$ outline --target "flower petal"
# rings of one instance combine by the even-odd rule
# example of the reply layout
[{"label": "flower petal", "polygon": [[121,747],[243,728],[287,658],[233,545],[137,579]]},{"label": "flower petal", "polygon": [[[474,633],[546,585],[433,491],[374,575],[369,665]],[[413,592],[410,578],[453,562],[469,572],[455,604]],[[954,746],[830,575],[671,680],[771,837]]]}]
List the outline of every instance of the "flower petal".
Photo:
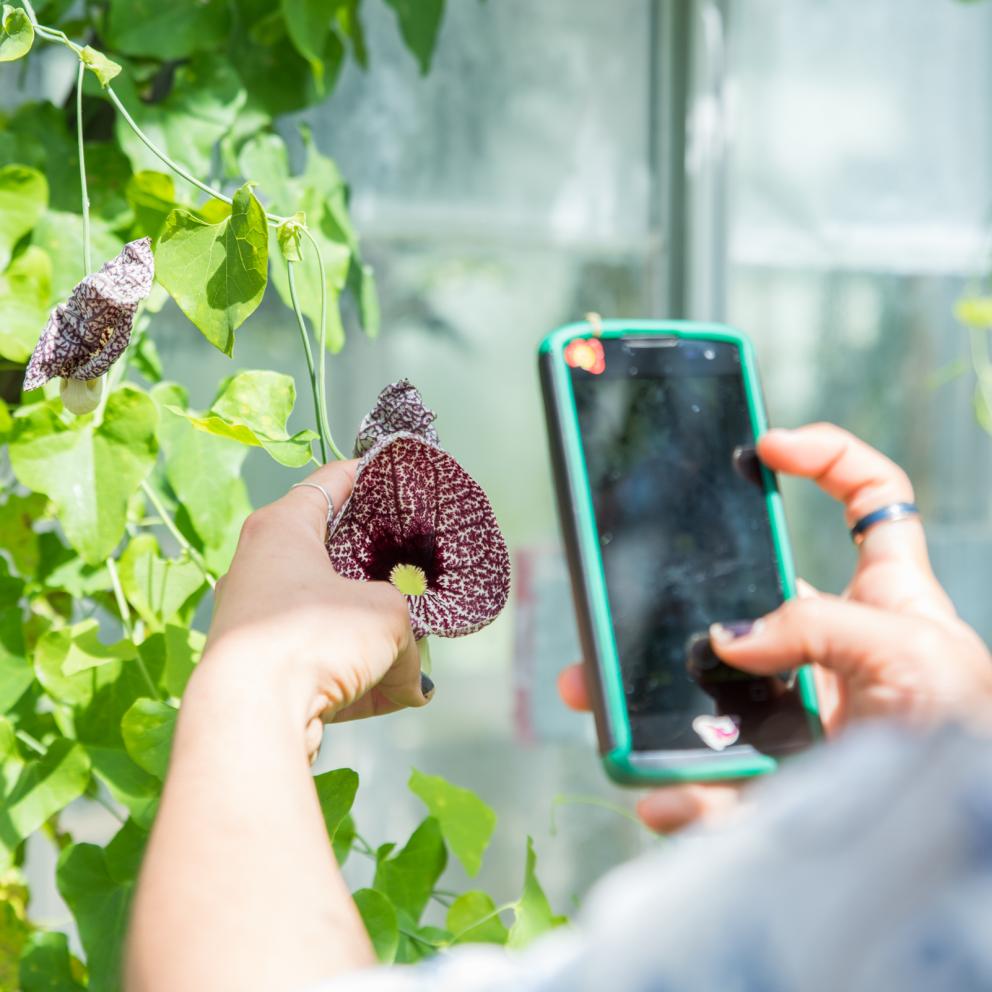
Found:
[{"label": "flower petal", "polygon": [[331,527],[326,546],[334,569],[347,578],[362,580],[387,580],[395,564],[411,564],[424,569],[429,587],[422,596],[407,596],[414,636],[460,636],[474,632],[494,620],[507,601],[510,583],[509,555],[489,500],[480,486],[445,451],[413,434],[401,433],[385,439],[366,454],[358,468],[353,492]]},{"label": "flower petal", "polygon": [[418,390],[408,380],[404,379],[396,383],[387,386],[381,391],[371,412],[365,417],[360,425],[354,448],[355,457],[359,457],[384,438],[399,432],[405,432],[416,436],[433,445],[439,445],[439,437],[433,425],[436,415],[433,411],[426,407]]},{"label": "flower petal", "polygon": [[68,301],[53,310],[27,366],[24,383],[24,390],[37,388],[54,376],[84,380],[93,379],[106,372],[127,347],[138,303],[150,292],[154,270],[150,239],[145,238],[125,245],[120,254],[105,264],[99,272],[85,277],[74,289]]}]

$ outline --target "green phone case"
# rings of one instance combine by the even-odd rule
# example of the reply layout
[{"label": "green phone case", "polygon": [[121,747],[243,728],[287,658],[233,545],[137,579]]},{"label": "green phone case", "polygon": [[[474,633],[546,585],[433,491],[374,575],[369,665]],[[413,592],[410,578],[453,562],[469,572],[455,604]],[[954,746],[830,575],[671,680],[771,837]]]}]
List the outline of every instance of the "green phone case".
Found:
[{"label": "green phone case", "polygon": [[[611,618],[594,514],[569,370],[562,354],[567,343],[576,338],[660,335],[730,343],[740,348],[742,373],[755,438],[765,432],[767,425],[753,348],[746,335],[725,325],[682,322],[607,320],[595,327],[586,322],[565,325],[548,335],[539,346],[539,363],[560,516],[571,575],[581,643],[589,672],[601,756],[608,775],[617,782],[636,785],[743,778],[774,771],[778,764],[777,758],[757,752],[736,755],[705,750],[646,752],[634,752]],[[795,576],[781,498],[774,474],[762,467],[765,495],[779,571],[787,599],[795,596]],[[812,673],[802,667],[795,676],[814,738],[822,733]]]}]

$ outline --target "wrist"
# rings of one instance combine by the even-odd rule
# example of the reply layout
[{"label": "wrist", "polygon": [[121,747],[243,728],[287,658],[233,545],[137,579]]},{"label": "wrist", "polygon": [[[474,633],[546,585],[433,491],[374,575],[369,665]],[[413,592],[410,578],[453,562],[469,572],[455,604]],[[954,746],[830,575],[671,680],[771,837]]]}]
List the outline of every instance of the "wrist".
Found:
[{"label": "wrist", "polygon": [[184,705],[193,697],[207,706],[217,705],[227,710],[256,715],[261,710],[291,722],[301,733],[312,713],[315,694],[312,681],[307,678],[302,666],[291,664],[261,649],[258,643],[250,643],[231,635],[210,639],[200,661],[191,677],[184,696]]}]

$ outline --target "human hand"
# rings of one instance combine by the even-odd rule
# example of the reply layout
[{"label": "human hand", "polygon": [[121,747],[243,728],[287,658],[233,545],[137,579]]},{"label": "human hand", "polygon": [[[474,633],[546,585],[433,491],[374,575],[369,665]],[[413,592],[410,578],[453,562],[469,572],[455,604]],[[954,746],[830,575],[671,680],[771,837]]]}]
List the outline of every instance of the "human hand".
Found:
[{"label": "human hand", "polygon": [[[873,527],[860,545],[857,568],[842,598],[825,597],[810,589],[751,628],[745,636],[732,636],[739,626],[711,630],[713,650],[731,665],[758,674],[770,674],[804,662],[812,664],[827,733],[835,733],[851,719],[890,715],[923,723],[975,711],[992,700],[992,660],[982,640],[960,620],[932,572],[919,517]],[[913,501],[912,487],[904,471],[875,450],[834,425],[816,424],[793,431],[770,430],[757,445],[760,457],[770,469],[815,480],[826,492],[844,504],[848,526],[882,505]],[[742,786],[719,782],[713,785],[691,784],[658,789],[639,803],[639,815],[653,828],[668,833],[700,818],[717,815],[736,805]],[[588,696],[580,666],[564,670],[558,684],[564,702],[576,709],[589,709]]]},{"label": "human hand", "polygon": [[[305,727],[307,749],[313,757],[320,742],[324,723],[383,714],[405,707],[425,705],[433,690],[429,679],[422,682],[419,653],[411,631],[405,597],[386,582],[358,582],[337,575],[324,547],[328,501],[316,488],[300,487],[251,514],[246,521],[229,572],[217,585],[215,608],[204,655],[187,692],[209,681],[234,695],[245,687],[286,699]],[[329,463],[306,480],[325,487],[339,510],[351,492],[357,461]]]}]

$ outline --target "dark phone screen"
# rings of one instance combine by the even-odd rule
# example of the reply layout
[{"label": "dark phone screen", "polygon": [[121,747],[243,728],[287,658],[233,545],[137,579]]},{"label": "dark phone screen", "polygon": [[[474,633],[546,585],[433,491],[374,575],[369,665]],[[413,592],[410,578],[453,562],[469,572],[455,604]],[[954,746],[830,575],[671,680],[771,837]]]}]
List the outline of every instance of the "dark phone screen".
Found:
[{"label": "dark phone screen", "polygon": [[712,622],[757,618],[777,607],[784,599],[741,371],[739,349],[731,343],[648,338],[589,341],[592,357],[579,346],[569,362],[623,682],[636,751],[710,748],[735,751],[745,744],[770,753],[786,751],[811,742],[809,722],[796,690],[780,677],[751,677],[720,663],[709,647],[706,632]]}]

